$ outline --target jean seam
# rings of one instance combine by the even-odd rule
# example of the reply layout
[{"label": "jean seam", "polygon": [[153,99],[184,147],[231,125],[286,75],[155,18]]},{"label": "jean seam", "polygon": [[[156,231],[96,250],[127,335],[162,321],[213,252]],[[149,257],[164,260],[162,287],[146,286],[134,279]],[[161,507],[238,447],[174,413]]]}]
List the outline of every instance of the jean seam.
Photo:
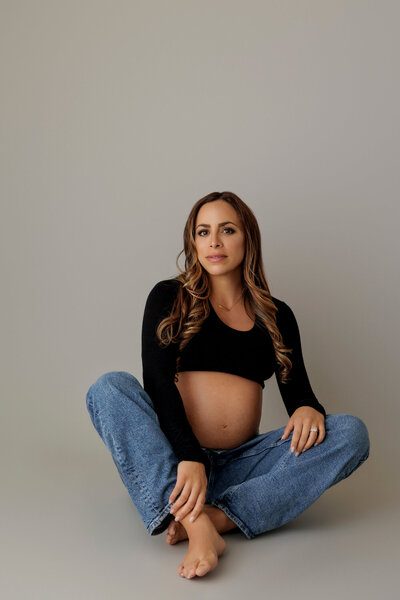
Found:
[{"label": "jean seam", "polygon": [[237,515],[233,513],[226,501],[226,499],[224,503],[222,500],[215,500],[210,503],[215,506],[224,512],[238,527],[245,535],[248,539],[252,539],[256,536],[241,519]]},{"label": "jean seam", "polygon": [[95,411],[94,404],[89,392],[88,392],[86,396],[86,404],[90,417],[92,414],[96,414],[97,416],[97,411]]},{"label": "jean seam", "polygon": [[[288,438],[284,440],[279,440],[279,441],[269,446],[251,454],[247,454],[231,458],[229,462],[233,462],[237,460],[253,457],[266,451],[279,446],[285,443],[286,442],[290,442],[291,440],[292,439]],[[222,462],[219,464],[222,464],[226,461],[223,459],[217,459],[217,461],[219,460]]]},{"label": "jean seam", "polygon": [[116,452],[116,456],[118,464],[125,475],[129,477],[134,476],[137,481],[142,492],[146,498],[153,510],[156,512],[158,508],[153,502],[153,500],[145,481],[141,478],[137,471],[133,468],[127,468],[125,462],[122,458],[120,449],[112,435],[105,425],[101,419],[101,415],[100,411],[95,411],[93,403],[89,396],[89,391],[87,395],[87,400],[91,407],[92,412],[94,416],[98,418],[101,423],[102,430],[104,434],[109,436],[113,439],[115,446]]},{"label": "jean seam", "polygon": [[[168,527],[170,522],[175,518],[171,512],[170,514],[170,509],[174,503],[169,502],[150,523],[147,527],[148,532],[152,535],[158,535],[162,533]],[[166,523],[164,528],[156,533],[153,531],[160,525],[161,525],[164,520],[169,514],[170,518]]]},{"label": "jean seam", "polygon": [[340,478],[335,478],[334,482],[328,487],[331,487],[336,484],[343,480],[348,478],[351,474],[361,466],[361,464],[365,462],[369,456],[369,449],[366,454],[364,454],[356,465],[349,471],[340,474]]},{"label": "jean seam", "polygon": [[209,493],[211,494],[213,485],[215,480],[215,470],[213,465],[210,461],[210,469],[208,479],[206,494],[206,498],[208,494]]},{"label": "jean seam", "polygon": [[369,456],[369,451],[364,455],[363,455],[355,467],[350,470],[350,472],[346,473],[345,477],[343,478],[347,478],[350,475],[357,469],[358,469],[361,464],[366,461]]},{"label": "jean seam", "polygon": [[[122,460],[120,449],[115,440],[114,440],[116,451],[119,461],[118,461],[125,474],[132,473],[135,477],[139,484],[139,486],[146,497],[153,510],[157,511],[158,509],[154,504],[150,491],[147,486],[146,481],[142,479],[142,478],[135,468],[127,468],[124,460]],[[114,391],[113,386],[108,386],[112,389],[109,390],[112,396],[114,395]]]},{"label": "jean seam", "polygon": [[[278,467],[277,466],[277,471],[278,473],[283,470],[286,466],[288,459],[294,454],[289,450],[282,458]],[[287,441],[289,441],[288,439]]]}]

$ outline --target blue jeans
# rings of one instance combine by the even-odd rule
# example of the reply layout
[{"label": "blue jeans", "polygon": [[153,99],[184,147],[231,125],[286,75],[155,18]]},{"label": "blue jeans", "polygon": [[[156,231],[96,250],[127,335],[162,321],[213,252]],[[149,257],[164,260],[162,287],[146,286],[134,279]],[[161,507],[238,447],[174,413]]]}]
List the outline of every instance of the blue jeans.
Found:
[{"label": "blue jeans", "polygon": [[[300,514],[319,498],[325,490],[347,477],[368,458],[370,445],[367,427],[361,419],[350,414],[327,414],[325,421],[326,436],[321,444],[311,447],[297,457],[290,450],[293,430],[287,439],[280,440],[285,427],[260,434],[234,449],[220,449],[204,448],[210,459],[210,467],[207,471],[208,484],[205,502],[221,509],[249,539],[269,530],[280,527]],[[151,399],[137,379],[129,373],[116,371],[103,374],[89,388],[86,398],[87,408],[94,426],[111,454],[123,482],[149,534],[156,535],[163,532],[174,517],[169,512],[172,505],[168,500],[176,482],[178,460],[161,428]]]}]

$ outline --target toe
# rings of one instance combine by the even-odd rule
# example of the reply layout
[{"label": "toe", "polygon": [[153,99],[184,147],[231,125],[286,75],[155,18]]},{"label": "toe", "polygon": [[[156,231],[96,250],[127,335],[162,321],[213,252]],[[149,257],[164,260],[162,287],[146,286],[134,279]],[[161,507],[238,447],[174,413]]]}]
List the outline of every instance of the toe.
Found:
[{"label": "toe", "polygon": [[201,576],[207,573],[210,569],[210,564],[204,561],[200,561],[200,562],[197,567],[196,571],[196,575]]},{"label": "toe", "polygon": [[168,528],[167,533],[167,541],[169,544],[173,544],[174,542],[174,538],[176,531],[175,526],[171,526],[171,524]]},{"label": "toe", "polygon": [[194,566],[192,567],[188,570],[188,578],[191,578],[195,576],[196,574],[196,567]]},{"label": "toe", "polygon": [[171,522],[171,523],[168,528],[168,533],[172,535],[175,533],[176,526],[175,522]]}]

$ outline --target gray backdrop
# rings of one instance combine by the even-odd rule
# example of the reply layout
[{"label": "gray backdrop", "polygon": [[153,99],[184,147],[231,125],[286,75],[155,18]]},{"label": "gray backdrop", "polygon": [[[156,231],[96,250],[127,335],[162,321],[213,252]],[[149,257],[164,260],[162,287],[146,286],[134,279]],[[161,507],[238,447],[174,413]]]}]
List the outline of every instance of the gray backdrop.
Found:
[{"label": "gray backdrop", "polygon": [[[292,599],[323,593],[325,598],[350,597],[350,588],[361,596],[393,598],[399,549],[395,525],[399,505],[398,452],[399,229],[399,3],[386,0],[206,1],[0,1],[1,130],[1,273],[2,509],[3,585],[6,598],[131,598],[132,593],[178,598],[189,593],[194,597],[242,597],[250,589]],[[164,536],[149,537],[85,408],[87,388],[105,371],[126,370],[141,378],[140,332],[145,300],[153,284],[176,273],[175,257],[182,248],[183,225],[194,202],[207,193],[226,190],[234,191],[254,210],[262,233],[264,265],[272,293],[290,304],[298,319],[306,365],[314,391],[329,413],[344,412],[360,416],[370,429],[371,458],[347,480],[334,487],[292,523],[248,543],[238,534],[226,535],[229,549],[212,575],[183,584],[175,569],[186,552],[184,543],[167,548]],[[284,425],[288,419],[274,378],[265,385],[262,432]]]}]

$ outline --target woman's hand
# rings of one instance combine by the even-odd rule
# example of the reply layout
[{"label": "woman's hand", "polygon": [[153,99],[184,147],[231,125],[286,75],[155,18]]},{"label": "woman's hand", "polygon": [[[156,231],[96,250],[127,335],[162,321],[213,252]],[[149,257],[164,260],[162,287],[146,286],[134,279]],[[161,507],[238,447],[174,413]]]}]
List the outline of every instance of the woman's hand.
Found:
[{"label": "woman's hand", "polygon": [[193,522],[202,511],[206,495],[207,487],[207,478],[204,464],[196,461],[179,461],[177,469],[177,478],[175,486],[169,498],[169,503],[173,502],[180,492],[180,495],[169,512],[175,515],[175,520],[181,520],[192,511],[191,519]]},{"label": "woman's hand", "polygon": [[[295,451],[296,456],[308,449],[313,445],[315,446],[322,442],[325,436],[325,418],[323,414],[309,406],[302,406],[295,410],[288,422],[281,439],[285,439],[294,428],[291,445],[291,452]],[[314,425],[319,430],[316,432],[310,430]]]}]

